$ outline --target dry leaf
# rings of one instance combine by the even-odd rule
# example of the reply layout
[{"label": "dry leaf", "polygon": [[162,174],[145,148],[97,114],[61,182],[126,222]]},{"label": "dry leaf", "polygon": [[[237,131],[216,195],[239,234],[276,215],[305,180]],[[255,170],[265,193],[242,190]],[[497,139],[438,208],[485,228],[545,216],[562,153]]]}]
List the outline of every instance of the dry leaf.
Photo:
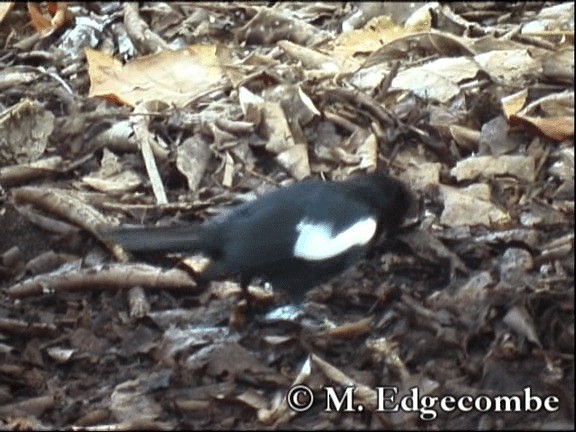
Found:
[{"label": "dry leaf", "polygon": [[459,147],[472,152],[477,151],[480,141],[481,133],[476,130],[465,127],[458,125],[449,125],[448,129],[452,138]]},{"label": "dry leaf", "polygon": [[392,82],[392,87],[411,91],[425,99],[433,99],[442,102],[446,102],[460,93],[459,83],[464,80],[468,80],[474,78],[479,70],[478,64],[469,58],[463,57],[456,58],[442,58],[425,64],[421,66],[413,67],[399,73]]},{"label": "dry leaf", "polygon": [[530,341],[540,347],[542,346],[537,335],[532,317],[531,317],[525,307],[521,306],[513,306],[503,318],[503,322],[518,333],[526,337]]},{"label": "dry leaf", "polygon": [[42,37],[47,35],[53,29],[49,19],[45,18],[40,10],[39,4],[28,2],[27,6],[31,21],[32,24],[35,29]]},{"label": "dry leaf", "polygon": [[442,194],[444,202],[444,209],[440,218],[440,222],[444,225],[451,226],[470,226],[481,225],[489,227],[493,227],[504,226],[511,222],[511,216],[490,202],[490,190],[488,184],[477,184],[463,189],[458,189],[441,185],[440,190]]},{"label": "dry leaf", "polygon": [[279,103],[265,101],[262,106],[263,118],[263,134],[266,139],[267,137],[266,150],[278,154],[293,147],[295,144],[289,124],[283,109]]},{"label": "dry leaf", "polygon": [[46,2],[46,11],[53,17],[50,20],[44,16],[40,8],[41,5],[32,2],[28,2],[27,5],[32,24],[41,37],[47,37],[54,29],[59,29],[67,25],[71,25],[74,21],[74,17],[68,9],[66,2]]},{"label": "dry leaf", "polygon": [[0,24],[10,12],[14,6],[15,2],[0,2]]},{"label": "dry leaf", "polygon": [[198,134],[187,139],[177,148],[176,163],[177,169],[187,178],[189,190],[194,192],[198,187],[203,177],[211,156],[211,152],[208,143]]},{"label": "dry leaf", "polygon": [[421,190],[430,185],[438,185],[440,180],[440,174],[442,166],[440,163],[434,162],[424,162],[418,164],[410,165],[402,174],[402,179],[406,181],[414,188],[418,190]]},{"label": "dry leaf", "polygon": [[296,144],[277,155],[277,159],[281,166],[283,166],[296,180],[302,180],[310,175],[310,169],[308,155],[308,150],[306,144]]},{"label": "dry leaf", "polygon": [[504,114],[508,119],[512,115],[517,113],[523,108],[525,103],[528,96],[528,89],[523,89],[518,92],[507,96],[501,99],[502,109]]},{"label": "dry leaf", "polygon": [[108,149],[104,149],[100,169],[90,174],[83,177],[82,181],[91,187],[97,190],[113,194],[123,193],[131,191],[140,186],[142,182],[138,174],[131,170],[122,171],[122,164],[118,161],[118,157]]},{"label": "dry leaf", "polygon": [[96,190],[112,194],[118,194],[132,191],[141,186],[142,182],[138,174],[133,171],[127,171],[120,173],[103,178],[96,175],[83,176],[82,181]]},{"label": "dry leaf", "polygon": [[224,166],[224,170],[222,182],[223,186],[229,188],[233,185],[234,168],[234,161],[232,157],[228,151],[225,154]]},{"label": "dry leaf", "polygon": [[32,162],[37,159],[44,153],[49,137],[53,131],[55,118],[51,111],[46,110],[41,103],[28,99],[24,99],[0,113],[0,165],[16,163],[27,163]]},{"label": "dry leaf", "polygon": [[574,137],[574,117],[543,118],[517,115],[513,115],[510,120],[512,125],[523,125],[528,126],[536,130],[542,134],[556,141],[563,141]]},{"label": "dry leaf", "polygon": [[535,161],[532,156],[512,155],[503,155],[501,156],[473,156],[458,162],[454,168],[450,171],[451,175],[456,177],[457,181],[476,179],[478,176],[483,175],[488,177],[496,175],[506,175],[513,176],[526,181],[531,182],[535,180]]},{"label": "dry leaf", "polygon": [[211,90],[215,89],[224,76],[216,55],[216,45],[193,45],[178,51],[166,51],[151,55],[138,58],[125,65],[106,54],[89,48],[85,50],[88,62],[91,84],[89,96],[101,96],[113,102],[123,103],[134,106],[143,101],[157,100],[182,107],[195,98]]},{"label": "dry leaf", "polygon": [[278,42],[278,46],[284,50],[288,56],[300,62],[306,70],[315,69],[323,71],[327,74],[334,75],[341,70],[341,64],[333,57],[322,53],[308,47],[304,47],[285,40],[283,40]]},{"label": "dry leaf", "polygon": [[524,80],[542,73],[542,66],[540,61],[533,58],[527,49],[515,49],[510,50],[496,50],[480,54],[474,57],[475,61],[479,64],[481,68],[491,76],[495,81],[513,86]]}]

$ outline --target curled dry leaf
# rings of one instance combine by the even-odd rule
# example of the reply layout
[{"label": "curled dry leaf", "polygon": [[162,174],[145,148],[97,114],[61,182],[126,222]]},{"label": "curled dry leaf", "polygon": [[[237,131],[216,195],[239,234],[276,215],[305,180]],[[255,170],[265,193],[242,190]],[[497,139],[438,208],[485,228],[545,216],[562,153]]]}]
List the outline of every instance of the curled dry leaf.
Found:
[{"label": "curled dry leaf", "polygon": [[67,2],[46,2],[47,8],[46,6],[47,11],[52,17],[50,20],[46,18],[40,8],[41,5],[32,2],[28,2],[27,5],[32,24],[41,37],[49,36],[53,31],[74,23],[74,16],[68,9]]},{"label": "curled dry leaf", "polygon": [[258,126],[262,121],[262,114],[264,99],[258,96],[245,87],[241,86],[238,91],[238,95],[239,103],[244,115],[245,120]]},{"label": "curled dry leaf", "polygon": [[295,44],[289,41],[283,40],[278,42],[278,46],[284,50],[288,56],[301,63],[306,70],[320,70],[329,75],[334,75],[341,71],[341,66],[339,62],[331,56],[322,53],[311,48]]},{"label": "curled dry leaf", "polygon": [[372,132],[360,145],[357,150],[357,154],[360,159],[359,168],[365,170],[368,172],[374,172],[377,167],[378,155],[378,151],[377,138]]},{"label": "curled dry leaf", "polygon": [[574,84],[574,47],[569,47],[553,52],[543,58],[543,73],[550,79],[564,83]]},{"label": "curled dry leaf", "polygon": [[59,155],[38,160],[34,162],[15,165],[4,167],[0,167],[0,185],[7,187],[16,185],[40,178],[44,178],[61,171],[63,160]]},{"label": "curled dry leaf", "polygon": [[124,16],[124,24],[127,34],[130,39],[139,50],[141,52],[145,54],[152,53],[159,53],[163,51],[170,51],[170,47],[159,35],[152,31],[146,22],[140,17],[139,10],[139,4],[135,2],[127,2],[123,4]]},{"label": "curled dry leaf", "polygon": [[561,226],[567,223],[569,219],[568,215],[555,208],[547,203],[535,201],[530,202],[528,207],[524,209],[520,216],[520,221],[524,226],[533,227],[544,227]]},{"label": "curled dry leaf", "polygon": [[[0,407],[0,415],[10,418],[17,416],[21,418],[31,418],[35,417],[38,418],[42,416],[45,411],[54,409],[57,404],[55,396],[50,395],[48,396],[42,396],[28,399],[18,402],[6,404]],[[41,425],[36,425],[34,428],[40,429]]]},{"label": "curled dry leaf", "polygon": [[483,271],[470,276],[467,280],[461,281],[455,293],[449,293],[445,291],[438,291],[429,296],[427,300],[428,304],[436,310],[444,308],[454,308],[458,306],[459,313],[464,316],[469,312],[473,312],[473,318],[477,319],[481,307],[485,305],[485,301],[490,293],[490,288],[494,286],[495,281],[489,271]]},{"label": "curled dry leaf", "polygon": [[469,272],[466,266],[458,256],[444,245],[444,243],[427,231],[425,230],[418,229],[402,235],[402,240],[407,243],[414,253],[427,260],[441,260],[446,259],[450,262],[451,270],[458,270],[466,275]]},{"label": "curled dry leaf", "polygon": [[528,96],[528,89],[523,89],[513,94],[506,96],[501,99],[502,108],[504,115],[508,118],[514,114],[518,113],[524,106]]},{"label": "curled dry leaf", "polygon": [[370,68],[377,65],[381,67],[391,60],[400,60],[404,59],[413,51],[415,46],[419,49],[433,52],[443,56],[451,57],[460,56],[472,56],[476,53],[468,46],[468,40],[457,37],[447,33],[424,32],[410,34],[391,41],[378,49],[369,56],[364,63],[363,68]]},{"label": "curled dry leaf", "polygon": [[535,161],[532,156],[514,155],[503,155],[501,156],[473,156],[458,162],[455,167],[451,169],[450,174],[455,177],[458,181],[473,180],[481,176],[489,177],[494,176],[512,176],[524,181],[531,182],[535,180]]},{"label": "curled dry leaf", "polygon": [[441,163],[433,162],[424,162],[408,166],[402,174],[402,179],[408,182],[411,186],[417,190],[421,190],[429,186],[435,186],[439,184],[440,180],[440,174],[442,167]]},{"label": "curled dry leaf", "polygon": [[249,389],[236,397],[236,400],[244,404],[253,409],[258,410],[263,409],[267,409],[269,402],[268,398],[265,397],[254,389]]},{"label": "curled dry leaf", "polygon": [[523,34],[536,32],[540,34],[544,33],[544,35],[547,33],[553,35],[563,34],[569,29],[574,29],[574,4],[571,2],[561,2],[563,3],[555,4],[542,8],[538,13],[522,26],[522,32]]},{"label": "curled dry leaf", "polygon": [[147,299],[144,291],[141,287],[137,286],[132,288],[128,292],[128,302],[130,310],[129,314],[131,318],[141,318],[149,312],[151,308],[150,304]]},{"label": "curled dry leaf", "polygon": [[437,100],[441,102],[446,102],[458,95],[461,91],[459,83],[465,80],[469,80],[475,77],[480,69],[477,63],[473,60],[466,57],[457,57],[455,58],[443,58],[399,72],[392,82],[392,87],[397,89],[410,90],[422,98]]},{"label": "curled dry leaf", "polygon": [[224,158],[224,170],[222,182],[223,186],[230,188],[233,184],[234,170],[234,161],[232,157],[229,152],[226,152]]},{"label": "curled dry leaf", "polygon": [[239,99],[244,112],[247,119],[257,123],[260,117],[262,120],[261,130],[267,141],[265,146],[266,150],[276,154],[277,161],[295,178],[300,180],[310,175],[310,169],[308,157],[308,150],[306,144],[296,144],[284,111],[280,103],[265,101],[242,86],[239,91]]},{"label": "curled dry leaf", "polygon": [[510,124],[533,130],[545,136],[557,141],[561,141],[573,138],[574,134],[574,95],[573,91],[564,91],[566,92],[550,94],[533,101],[521,110],[510,117]]},{"label": "curled dry leaf", "polygon": [[25,99],[0,113],[0,165],[15,163],[28,163],[37,159],[44,153],[49,137],[53,130],[55,117],[51,112],[47,110],[38,102],[29,99]]},{"label": "curled dry leaf", "polygon": [[388,338],[382,337],[380,338],[366,341],[366,344],[370,351],[376,363],[384,363],[396,371],[403,381],[407,380],[410,376],[410,372],[400,355],[399,351],[400,345]]},{"label": "curled dry leaf", "polygon": [[285,115],[284,111],[279,103],[273,102],[264,102],[262,106],[263,118],[263,133],[267,141],[265,149],[273,153],[278,154],[293,147],[295,145],[291,130]]},{"label": "curled dry leaf", "polygon": [[96,190],[113,194],[129,192],[141,185],[141,181],[139,176],[134,171],[130,170],[122,171],[122,166],[118,160],[117,156],[105,147],[102,158],[100,169],[92,174],[83,177],[82,181]]},{"label": "curled dry leaf", "polygon": [[315,26],[311,25],[295,16],[289,15],[268,7],[257,7],[258,11],[256,15],[241,28],[236,31],[236,40],[243,41],[250,45],[255,44],[261,44],[265,45],[272,44],[285,39],[304,46],[314,46],[332,38],[328,32],[320,30]]},{"label": "curled dry leaf", "polygon": [[395,40],[408,34],[412,34],[414,30],[405,28],[403,25],[399,25],[394,22],[390,16],[385,15],[381,15],[371,19],[362,29],[341,33],[336,40],[334,52],[337,57],[344,58],[348,56],[351,57],[359,53],[370,53],[382,47],[382,45]]},{"label": "curled dry leaf", "polygon": [[0,330],[5,334],[12,334],[20,337],[31,338],[56,337],[58,333],[58,329],[54,323],[39,323],[9,318],[0,318]]},{"label": "curled dry leaf", "polygon": [[518,113],[518,115],[523,115],[536,116],[538,112],[544,113],[544,117],[550,118],[559,117],[574,117],[574,90],[570,91],[566,91],[559,93],[555,93],[547,95],[533,101]]},{"label": "curled dry leaf", "polygon": [[469,152],[474,152],[478,150],[480,139],[482,134],[476,130],[458,125],[449,125],[448,128],[451,137],[459,147]]},{"label": "curled dry leaf", "polygon": [[[262,409],[257,412],[258,420],[265,424],[269,424],[280,425],[286,423],[296,413],[288,407],[286,396],[285,398],[283,394],[282,397],[274,401],[271,405],[270,409]],[[308,357],[302,365],[298,373],[290,385],[292,387],[307,382],[310,378],[312,370],[310,357]]]},{"label": "curled dry leaf", "polygon": [[432,18],[433,12],[436,16],[439,11],[441,5],[437,2],[427,2],[422,5],[418,3],[411,5],[418,8],[406,19],[405,25],[406,28],[415,32],[421,32],[430,31],[432,27]]},{"label": "curled dry leaf", "polygon": [[298,95],[304,106],[307,108],[311,115],[317,116],[320,117],[321,115],[320,111],[319,111],[310,98],[304,91],[301,86],[298,86]]},{"label": "curled dry leaf", "polygon": [[41,208],[50,213],[56,214],[65,220],[73,223],[85,229],[98,237],[96,226],[103,225],[115,224],[119,223],[112,218],[105,216],[88,204],[72,195],[69,191],[58,189],[35,187],[29,186],[15,189],[12,192],[16,201],[31,204]]},{"label": "curled dry leaf", "polygon": [[478,146],[480,151],[485,154],[490,154],[494,156],[500,156],[512,152],[518,148],[519,143],[515,136],[509,133],[510,131],[510,126],[508,121],[502,114],[481,125],[482,126]]},{"label": "curled dry leaf", "polygon": [[158,417],[163,411],[161,405],[155,401],[151,392],[142,385],[140,379],[123,382],[117,385],[110,396],[110,408],[117,421],[151,421]]},{"label": "curled dry leaf", "polygon": [[540,347],[542,347],[536,332],[533,320],[529,313],[525,307],[516,305],[511,308],[503,318],[503,322],[518,333],[522,335],[535,344]]},{"label": "curled dry leaf", "polygon": [[525,285],[528,281],[528,271],[533,268],[534,262],[531,253],[525,249],[514,247],[510,247],[504,253],[500,262],[500,280],[519,287]]},{"label": "curled dry leaf", "polygon": [[574,137],[574,117],[541,118],[516,115],[511,117],[511,123],[517,125],[522,125],[527,126],[556,141],[563,141]]},{"label": "curled dry leaf", "polygon": [[93,140],[94,145],[99,148],[107,148],[110,150],[126,152],[136,152],[139,147],[133,128],[133,122],[126,120],[113,123],[110,127],[98,134]]},{"label": "curled dry leaf", "polygon": [[112,194],[118,194],[132,191],[138,188],[142,183],[139,175],[133,171],[129,170],[124,172],[104,178],[93,176],[86,176],[82,178],[82,181],[96,190]]},{"label": "curled dry leaf", "polygon": [[193,192],[196,191],[203,177],[209,162],[211,154],[208,142],[205,141],[201,135],[197,134],[183,141],[183,143],[177,148],[176,164],[178,171],[187,178],[188,186],[189,190]]},{"label": "curled dry leaf", "polygon": [[10,12],[14,6],[15,2],[11,1],[6,1],[8,2],[4,2],[0,3],[0,24]]},{"label": "curled dry leaf", "polygon": [[276,157],[281,166],[283,166],[296,180],[302,180],[310,175],[310,167],[308,157],[308,147],[304,144],[294,144],[291,148],[287,149],[279,154]]},{"label": "curled dry leaf", "polygon": [[351,377],[347,375],[340,369],[334,366],[328,362],[313,354],[311,357],[312,364],[320,370],[325,375],[328,380],[333,381],[347,387],[352,386],[354,387],[354,394],[356,399],[366,407],[373,410],[376,406],[377,400],[377,395],[376,391],[365,385],[356,381]]},{"label": "curled dry leaf", "polygon": [[[402,10],[411,7],[406,3],[402,3],[403,7],[395,8],[391,8],[389,4],[377,2],[360,2],[356,4],[356,10],[342,21],[342,32],[346,33],[362,27],[370,20],[381,15],[391,15],[393,11]],[[395,22],[401,22],[401,20]]]},{"label": "curled dry leaf", "polygon": [[463,189],[458,189],[443,185],[439,186],[444,202],[444,209],[440,218],[440,222],[445,225],[449,226],[470,225],[468,226],[481,225],[489,227],[499,227],[508,225],[512,220],[509,214],[498,207],[490,201],[490,187],[486,184],[475,184]]},{"label": "curled dry leaf", "polygon": [[72,355],[77,351],[74,349],[65,348],[57,347],[50,347],[46,350],[49,357],[58,363],[65,363],[69,361],[72,357]]},{"label": "curled dry leaf", "polygon": [[352,339],[360,336],[367,333],[372,329],[373,317],[368,317],[355,322],[346,323],[330,329],[322,333],[319,337],[326,337],[324,336],[346,339]]},{"label": "curled dry leaf", "polygon": [[192,290],[196,285],[187,272],[177,269],[166,270],[162,268],[141,264],[111,264],[111,265],[80,269],[67,273],[60,270],[28,279],[12,286],[7,289],[7,294],[14,298],[37,296],[47,293],[54,292],[80,290],[92,287],[111,289],[128,289],[138,285],[144,288]]},{"label": "curled dry leaf", "polygon": [[[28,66],[15,65],[11,67],[4,67],[4,69],[0,71],[0,91],[4,91],[11,88],[21,85],[25,85],[39,79],[43,75],[43,71],[39,68],[35,68]],[[4,3],[0,3],[0,6]]]},{"label": "curled dry leaf", "polygon": [[496,81],[508,84],[513,85],[520,80],[524,80],[532,76],[541,74],[542,70],[542,65],[540,60],[534,58],[527,49],[514,49],[510,50],[496,50],[476,55],[475,59],[482,69],[486,72]]}]

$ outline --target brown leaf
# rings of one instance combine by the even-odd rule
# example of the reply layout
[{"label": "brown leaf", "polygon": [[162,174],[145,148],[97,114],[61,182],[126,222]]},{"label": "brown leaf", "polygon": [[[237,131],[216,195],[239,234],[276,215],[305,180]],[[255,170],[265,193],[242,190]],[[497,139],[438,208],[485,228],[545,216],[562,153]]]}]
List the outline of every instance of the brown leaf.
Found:
[{"label": "brown leaf", "polygon": [[104,53],[88,48],[85,51],[88,62],[91,85],[90,90],[90,96],[100,96],[112,101],[134,106],[141,102],[155,100],[183,106],[195,98],[215,88],[224,76],[216,52],[218,47],[211,45],[192,45],[181,50],[175,51],[164,51],[156,54],[140,57],[124,65],[116,59]]},{"label": "brown leaf", "polygon": [[521,126],[523,125],[540,133],[556,141],[563,141],[574,137],[574,117],[566,117],[546,118],[518,115],[513,115],[510,119],[511,124]]}]

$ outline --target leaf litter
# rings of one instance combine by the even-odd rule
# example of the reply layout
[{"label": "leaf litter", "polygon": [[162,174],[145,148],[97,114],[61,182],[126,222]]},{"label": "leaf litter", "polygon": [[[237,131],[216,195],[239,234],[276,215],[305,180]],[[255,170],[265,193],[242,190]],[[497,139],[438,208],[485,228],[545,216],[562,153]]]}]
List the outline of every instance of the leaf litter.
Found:
[{"label": "leaf litter", "polygon": [[[574,417],[574,5],[570,3],[289,3],[58,3],[40,7],[8,2],[0,7],[1,58],[0,85],[0,283],[0,414],[4,429],[287,429],[479,429],[573,429]],[[384,167],[410,184],[420,202],[396,240],[338,278],[311,291],[297,313],[260,314],[248,320],[237,281],[214,282],[205,288],[194,279],[195,260],[163,255],[145,264],[97,237],[102,224],[199,222],[226,207],[311,176],[335,179]],[[417,412],[379,412],[376,401],[380,386],[395,386],[402,396],[415,386],[422,395],[522,395],[527,386],[534,394],[556,396],[561,403],[555,412],[442,412],[425,422]],[[285,401],[293,385],[309,385],[319,403],[327,402],[324,387],[353,388],[362,413],[294,412]],[[250,290],[269,311],[273,296],[260,286]]]}]

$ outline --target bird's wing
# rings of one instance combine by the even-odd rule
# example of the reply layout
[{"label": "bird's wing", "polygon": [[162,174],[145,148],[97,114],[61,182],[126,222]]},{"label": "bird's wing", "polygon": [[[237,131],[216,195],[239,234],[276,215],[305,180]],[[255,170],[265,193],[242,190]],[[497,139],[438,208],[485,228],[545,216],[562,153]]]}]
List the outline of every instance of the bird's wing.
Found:
[{"label": "bird's wing", "polygon": [[242,206],[228,216],[222,225],[230,228],[226,246],[227,260],[232,264],[237,264],[242,271],[250,267],[258,267],[271,263],[297,259],[320,261],[342,254],[354,246],[363,246],[370,241],[376,230],[376,219],[367,206],[345,197],[327,183],[315,182],[306,182],[288,189],[282,189],[263,197],[256,202]]}]

